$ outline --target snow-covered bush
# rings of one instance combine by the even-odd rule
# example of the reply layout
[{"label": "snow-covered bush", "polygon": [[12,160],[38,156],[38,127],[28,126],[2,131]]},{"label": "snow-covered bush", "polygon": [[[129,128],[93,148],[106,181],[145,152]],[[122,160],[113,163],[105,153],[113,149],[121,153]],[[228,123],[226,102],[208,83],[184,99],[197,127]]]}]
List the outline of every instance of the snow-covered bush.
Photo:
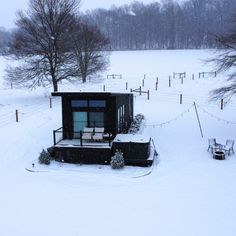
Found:
[{"label": "snow-covered bush", "polygon": [[110,162],[112,169],[120,169],[124,167],[125,166],[125,162],[124,159],[123,154],[120,150],[116,150],[115,155],[111,158],[111,162]]},{"label": "snow-covered bush", "polygon": [[139,132],[141,128],[141,126],[145,118],[143,114],[137,114],[134,118],[133,122],[132,122],[129,130],[128,133],[135,134]]},{"label": "snow-covered bush", "polygon": [[48,152],[43,149],[39,156],[38,160],[40,164],[44,164],[49,165],[51,161],[51,157],[49,153],[50,152]]}]

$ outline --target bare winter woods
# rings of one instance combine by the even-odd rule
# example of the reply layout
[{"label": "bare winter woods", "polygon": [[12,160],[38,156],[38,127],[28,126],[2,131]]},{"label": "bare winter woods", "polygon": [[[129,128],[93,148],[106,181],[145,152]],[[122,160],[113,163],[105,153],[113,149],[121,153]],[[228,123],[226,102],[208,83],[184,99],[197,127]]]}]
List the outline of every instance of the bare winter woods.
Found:
[{"label": "bare winter woods", "polygon": [[178,3],[178,1],[166,0],[161,3],[156,2],[149,4],[145,4],[137,2],[120,7],[113,7],[108,10],[102,9],[97,9],[86,14],[86,17],[98,24],[101,29],[110,40],[112,50],[119,50],[162,49],[181,49],[214,48],[218,46],[212,38],[215,33],[224,33],[231,28],[230,23],[236,8],[236,0],[189,0]]},{"label": "bare winter woods", "polygon": [[[80,13],[81,17],[96,24],[110,40],[110,46],[112,50],[127,50],[150,49],[181,49],[214,48],[218,46],[216,42],[212,39],[212,35],[217,34],[223,34],[228,32],[231,28],[232,17],[234,16],[236,7],[236,0],[190,0],[178,2],[173,0],[164,0],[160,2],[155,2],[147,5],[137,1],[131,4],[118,7],[113,6],[109,9],[96,9],[85,14]],[[10,32],[0,27],[0,48],[2,51],[9,39]]]}]

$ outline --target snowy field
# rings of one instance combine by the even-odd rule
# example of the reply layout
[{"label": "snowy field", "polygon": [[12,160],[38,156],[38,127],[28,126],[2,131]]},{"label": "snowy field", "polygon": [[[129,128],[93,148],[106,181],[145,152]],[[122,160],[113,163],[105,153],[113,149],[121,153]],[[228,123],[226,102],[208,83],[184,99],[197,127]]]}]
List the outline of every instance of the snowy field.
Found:
[{"label": "snowy field", "polygon": [[[114,171],[109,166],[85,165],[75,165],[52,163],[48,168],[36,165],[37,172],[32,173],[24,169],[37,162],[37,158],[42,149],[53,145],[52,130],[61,127],[61,111],[59,98],[53,100],[53,106],[50,110],[49,103],[51,88],[38,88],[32,91],[14,88],[4,82],[4,69],[7,63],[5,59],[0,57],[0,140],[1,144],[0,181],[0,235],[11,236],[40,236],[44,235],[71,236],[107,236],[133,235],[138,236],[210,236],[236,236],[236,230],[236,170],[236,155],[230,155],[223,161],[214,160],[210,152],[207,152],[208,138],[214,137],[223,145],[228,138],[236,140],[236,105],[234,97],[221,111],[219,101],[215,102],[209,101],[209,91],[223,84],[224,75],[212,76],[198,79],[198,73],[212,71],[211,67],[202,62],[212,55],[212,51],[202,50],[170,51],[160,51],[112,52],[110,68],[97,80],[91,77],[91,82],[85,85],[78,83],[71,84],[65,83],[59,85],[60,91],[103,91],[105,84],[105,91],[126,92],[126,82],[129,88],[136,89],[144,84],[143,91],[150,90],[150,101],[146,95],[139,96],[136,92],[134,101],[135,113],[143,113],[147,119],[143,133],[153,138],[159,155],[152,168],[126,167],[122,170]],[[200,132],[193,102],[196,102],[203,133],[203,139]],[[173,78],[173,72],[186,72],[186,77],[181,84],[181,79]],[[105,79],[108,74],[122,74],[122,79]],[[15,122],[15,110],[19,112],[19,123]],[[151,174],[144,177],[140,177],[151,170]],[[180,105],[180,93],[184,99]],[[171,76],[171,87],[169,87],[169,76]],[[156,82],[158,76],[158,86],[156,91]]]}]

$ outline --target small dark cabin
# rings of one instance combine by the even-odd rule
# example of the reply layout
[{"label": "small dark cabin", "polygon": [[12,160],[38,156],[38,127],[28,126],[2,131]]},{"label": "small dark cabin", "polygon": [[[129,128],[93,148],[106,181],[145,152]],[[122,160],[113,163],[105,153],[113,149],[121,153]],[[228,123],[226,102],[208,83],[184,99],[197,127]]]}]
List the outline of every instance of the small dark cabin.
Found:
[{"label": "small dark cabin", "polygon": [[133,94],[109,93],[102,93],[92,92],[88,93],[84,92],[54,92],[51,96],[60,96],[62,100],[62,127],[63,139],[71,139],[80,138],[79,134],[83,129],[85,127],[105,127],[105,133],[110,133],[114,138],[117,133],[126,133],[129,128],[131,123],[133,119]]},{"label": "small dark cabin", "polygon": [[[136,135],[126,134],[133,120],[133,94],[127,93],[100,93],[92,92],[88,93],[74,92],[55,92],[51,95],[61,97],[62,103],[62,127],[54,131],[54,146],[48,149],[50,153],[56,160],[70,163],[91,164],[109,164],[112,156],[118,148],[124,152],[124,158],[127,165],[151,166],[153,160],[149,160],[150,148],[150,139],[143,140],[143,138]],[[83,140],[83,136],[85,133],[85,129],[92,129],[92,139],[87,140]],[[100,141],[94,138],[97,134],[95,129],[102,129],[103,137]],[[87,134],[91,137],[91,134]],[[59,140],[57,137],[59,134]]]}]

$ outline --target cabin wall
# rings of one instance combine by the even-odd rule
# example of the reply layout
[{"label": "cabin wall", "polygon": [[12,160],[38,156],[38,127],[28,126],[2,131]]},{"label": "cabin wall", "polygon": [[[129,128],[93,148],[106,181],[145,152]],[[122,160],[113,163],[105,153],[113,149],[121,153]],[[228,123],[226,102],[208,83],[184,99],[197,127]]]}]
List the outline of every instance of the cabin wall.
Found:
[{"label": "cabin wall", "polygon": [[116,119],[115,117],[116,123],[116,133],[126,133],[128,130],[133,120],[133,95],[129,94],[125,94],[116,97]]},{"label": "cabin wall", "polygon": [[[101,93],[62,93],[56,94],[55,92],[54,96],[62,96],[62,115],[63,135],[63,139],[74,139],[73,116],[73,112],[87,112],[88,117],[90,117],[89,112],[104,112],[104,123],[105,133],[110,133],[114,136],[118,133],[126,133],[133,119],[133,94],[123,94]],[[106,107],[72,107],[72,100],[106,100]]]}]

